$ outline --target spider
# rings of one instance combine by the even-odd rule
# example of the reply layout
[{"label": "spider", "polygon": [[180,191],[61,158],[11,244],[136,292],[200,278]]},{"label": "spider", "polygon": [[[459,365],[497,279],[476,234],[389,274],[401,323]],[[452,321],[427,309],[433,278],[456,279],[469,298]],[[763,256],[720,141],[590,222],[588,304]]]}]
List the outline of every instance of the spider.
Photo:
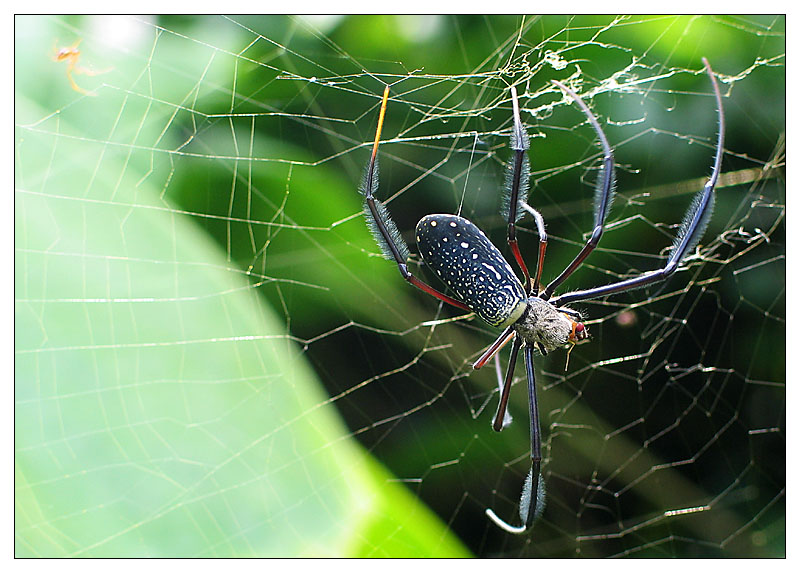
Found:
[{"label": "spider", "polygon": [[81,53],[78,47],[82,39],[78,39],[73,45],[62,47],[58,49],[54,47],[52,59],[56,62],[67,61],[67,67],[66,74],[71,86],[73,90],[84,95],[95,96],[95,93],[86,90],[77,85],[73,77],[73,73],[91,76],[99,75],[107,73],[111,69],[100,71],[94,70],[78,65],[78,61],[80,57]]},{"label": "spider", "polygon": [[[408,268],[409,251],[387,209],[374,195],[378,187],[378,166],[377,153],[390,87],[384,90],[373,147],[360,190],[364,197],[364,212],[369,227],[385,258],[395,261],[403,278],[416,287],[444,302],[477,315],[491,326],[504,330],[472,366],[481,369],[507,342],[514,340],[505,376],[498,381],[501,389],[498,408],[492,423],[494,431],[500,431],[511,421],[506,412],[511,384],[519,351],[524,353],[530,419],[531,467],[524,484],[519,505],[520,526],[513,526],[498,517],[492,509],[486,508],[487,517],[507,532],[521,534],[527,531],[544,509],[544,486],[541,470],[541,434],[534,371],[534,350],[544,355],[561,347],[570,350],[579,342],[587,339],[588,332],[579,313],[565,304],[621,293],[666,280],[678,269],[686,254],[694,249],[702,236],[712,213],[715,187],[721,168],[724,140],[724,116],[719,86],[708,61],[703,57],[705,71],[710,79],[716,101],[718,130],[714,163],[710,177],[688,208],[664,267],[640,275],[601,286],[554,296],[554,292],[584,261],[596,247],[601,238],[614,195],[614,156],[608,141],[593,113],[577,94],[557,80],[552,82],[578,105],[595,132],[603,152],[603,164],[597,180],[594,204],[594,228],[590,238],[570,264],[541,291],[540,282],[547,241],[543,217],[527,203],[529,182],[528,135],[521,121],[516,89],[510,86],[513,120],[510,145],[514,155],[508,163],[502,213],[507,222],[507,243],[523,277],[518,279],[509,263],[478,227],[464,217],[448,214],[434,214],[423,217],[416,226],[416,242],[424,263],[437,274],[454,295],[445,294],[414,276]],[[532,277],[524,261],[517,242],[517,225],[526,212],[532,216],[538,232],[539,248],[536,270]]]}]

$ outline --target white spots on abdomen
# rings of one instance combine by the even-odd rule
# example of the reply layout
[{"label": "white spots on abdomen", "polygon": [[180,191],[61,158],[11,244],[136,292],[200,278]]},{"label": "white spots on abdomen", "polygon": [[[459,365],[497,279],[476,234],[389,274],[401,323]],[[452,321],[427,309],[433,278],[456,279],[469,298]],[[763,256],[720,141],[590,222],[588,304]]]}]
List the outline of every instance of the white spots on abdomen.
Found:
[{"label": "white spots on abdomen", "polygon": [[453,215],[428,215],[417,224],[416,234],[419,251],[429,268],[434,271],[459,299],[490,325],[500,325],[517,313],[526,298],[522,286],[509,264],[500,252],[474,224],[463,218]]},{"label": "white spots on abdomen", "polygon": [[503,279],[501,275],[494,266],[485,262],[482,262],[482,265],[493,272],[498,280],[499,280]]}]

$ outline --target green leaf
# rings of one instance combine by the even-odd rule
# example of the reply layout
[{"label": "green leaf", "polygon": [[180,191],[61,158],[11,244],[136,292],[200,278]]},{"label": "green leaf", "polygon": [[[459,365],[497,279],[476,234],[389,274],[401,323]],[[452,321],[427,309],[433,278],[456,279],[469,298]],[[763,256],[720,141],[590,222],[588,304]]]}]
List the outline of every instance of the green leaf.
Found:
[{"label": "green leaf", "polygon": [[[284,323],[221,250],[195,223],[159,198],[158,188],[134,165],[146,163],[130,157],[131,149],[99,142],[17,94],[15,232],[15,553],[18,557],[101,556],[463,556],[466,550],[434,515],[381,467],[353,438]],[[32,127],[19,125],[21,116],[48,118]]]}]

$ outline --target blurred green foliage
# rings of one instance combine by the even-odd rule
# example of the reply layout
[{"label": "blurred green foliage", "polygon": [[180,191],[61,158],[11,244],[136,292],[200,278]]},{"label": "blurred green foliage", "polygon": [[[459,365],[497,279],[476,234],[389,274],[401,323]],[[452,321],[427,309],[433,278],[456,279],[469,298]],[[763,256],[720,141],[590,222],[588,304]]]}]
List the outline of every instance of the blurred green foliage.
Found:
[{"label": "blurred green foliage", "polygon": [[[16,556],[465,556],[466,551],[441,522],[390,477],[349,435],[283,323],[204,231],[164,203],[146,172],[147,157],[113,145],[116,137],[159,138],[157,120],[131,125],[144,110],[98,95],[95,106],[79,106],[54,121],[33,90],[17,92],[17,194],[15,204],[16,265],[15,364]],[[50,35],[27,19],[19,28],[18,65],[29,72],[42,65],[33,49],[24,60],[23,47],[43,44]],[[116,108],[125,111],[117,133],[99,132]]]}]

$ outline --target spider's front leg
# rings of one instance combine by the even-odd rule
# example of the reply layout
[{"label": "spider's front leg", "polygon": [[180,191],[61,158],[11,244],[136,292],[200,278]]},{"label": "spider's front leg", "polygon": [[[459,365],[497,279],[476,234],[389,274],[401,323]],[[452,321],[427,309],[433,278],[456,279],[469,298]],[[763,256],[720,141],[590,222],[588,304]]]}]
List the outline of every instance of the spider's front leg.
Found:
[{"label": "spider's front leg", "polygon": [[666,280],[675,272],[686,255],[696,246],[703,234],[710,220],[714,203],[714,190],[720,173],[724,147],[725,121],[721,94],[715,75],[707,60],[703,58],[706,72],[711,81],[717,108],[717,121],[718,125],[715,157],[712,172],[702,190],[698,192],[685,215],[673,245],[673,249],[663,268],[645,273],[639,276],[594,288],[564,294],[552,300],[553,304],[559,306],[570,302],[590,299],[628,291]]},{"label": "spider's front leg", "polygon": [[597,246],[603,234],[605,223],[613,202],[615,191],[614,157],[612,149],[597,119],[583,100],[569,88],[560,82],[553,80],[556,85],[576,102],[595,131],[603,152],[603,167],[598,177],[595,190],[594,213],[595,219],[593,232],[588,241],[579,253],[560,275],[548,284],[542,294],[542,299],[549,300],[556,288],[577,270],[583,262]]},{"label": "spider's front leg", "polygon": [[384,91],[374,143],[371,157],[366,169],[363,182],[360,190],[365,197],[363,208],[368,225],[373,236],[380,247],[385,258],[395,261],[401,274],[406,281],[427,293],[451,305],[464,310],[471,310],[465,304],[440,292],[414,276],[408,269],[407,262],[410,255],[408,249],[395,224],[384,205],[374,197],[374,192],[378,189],[379,173],[377,154],[389,93],[388,84]]},{"label": "spider's front leg", "polygon": [[[513,125],[510,146],[514,153],[507,167],[501,214],[507,219],[507,242],[511,251],[523,274],[523,284],[527,295],[538,294],[545,253],[547,245],[547,237],[543,218],[540,213],[528,205],[529,181],[530,168],[527,153],[529,149],[529,137],[522,123],[516,88],[512,85],[510,89],[513,112]],[[526,211],[534,218],[539,239],[539,247],[536,271],[533,282],[518,246],[516,226],[523,216]]]}]

